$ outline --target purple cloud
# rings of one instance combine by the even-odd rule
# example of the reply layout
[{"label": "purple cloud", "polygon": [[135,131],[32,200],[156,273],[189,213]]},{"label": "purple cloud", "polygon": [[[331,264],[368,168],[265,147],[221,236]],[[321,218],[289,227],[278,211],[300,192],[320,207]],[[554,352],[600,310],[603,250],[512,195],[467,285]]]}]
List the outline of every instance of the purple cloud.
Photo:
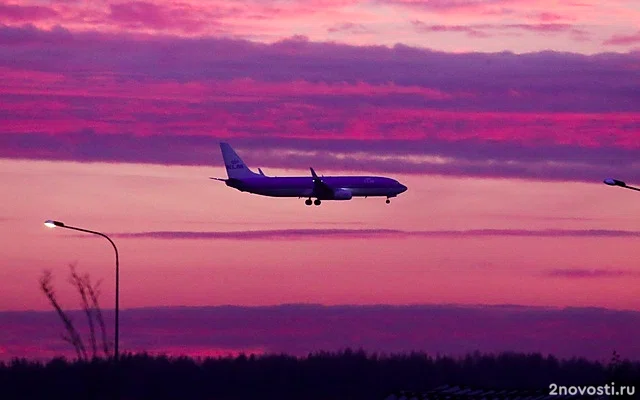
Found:
[{"label": "purple cloud", "polygon": [[568,16],[550,12],[540,12],[529,16],[532,18],[546,23],[566,20],[575,20],[575,17]]},{"label": "purple cloud", "polygon": [[0,157],[38,159],[204,165],[214,164],[218,141],[224,138],[240,148],[251,166],[305,168],[310,164],[342,169],[464,176],[502,177],[597,182],[611,174],[631,181],[640,180],[640,172],[634,167],[640,142],[640,82],[637,78],[640,53],[584,55],[549,52],[525,54],[451,54],[407,47],[357,46],[315,42],[296,37],[270,44],[228,39],[116,35],[92,32],[72,33],[61,28],[46,31],[30,27],[0,26],[0,68],[6,76],[1,93]]},{"label": "purple cloud", "polygon": [[467,33],[468,36],[473,37],[478,37],[483,38],[490,37],[490,35],[482,30],[488,26],[484,25],[481,26],[477,25],[431,25],[415,19],[412,23],[414,27],[417,31],[422,33],[441,32],[462,32]]},{"label": "purple cloud", "polygon": [[484,38],[494,36],[500,34],[504,35],[505,31],[516,30],[520,30],[541,33],[571,33],[577,37],[585,37],[589,34],[581,29],[576,28],[574,25],[563,23],[509,24],[482,24],[460,25],[431,25],[415,19],[412,23],[417,31],[422,33],[439,32],[462,32],[466,33],[471,37],[477,37]]},{"label": "purple cloud", "polygon": [[144,28],[151,28],[157,30],[176,30],[181,32],[190,33],[199,32],[206,28],[210,31],[212,26],[221,25],[214,19],[222,14],[213,13],[208,10],[200,9],[194,9],[192,5],[176,3],[171,5],[140,1],[130,1],[125,3],[109,4],[110,11],[108,19],[125,28],[131,28],[135,29]]},{"label": "purple cloud", "polygon": [[640,44],[640,32],[639,30],[636,34],[622,35],[615,35],[610,38],[603,43],[606,45],[627,45]]},{"label": "purple cloud", "polygon": [[[283,229],[281,230],[250,230],[228,231],[158,231],[114,233],[113,237],[128,238],[181,239],[218,239],[241,240],[272,240],[276,239],[299,240],[313,239],[318,237],[342,239],[352,237],[358,238],[367,237],[383,237],[387,236],[404,237],[458,237],[491,236],[544,237],[640,237],[640,232],[632,231],[604,230],[563,230],[559,229],[537,230],[493,229],[458,230],[424,231],[409,231],[386,229]],[[86,238],[86,235],[80,236]]]},{"label": "purple cloud", "polygon": [[612,269],[553,269],[548,271],[547,275],[552,277],[571,278],[581,279],[586,278],[608,278],[631,277],[640,277],[640,271]]},{"label": "purple cloud", "polygon": [[[506,305],[496,306],[417,305],[411,306],[324,306],[308,304],[258,307],[181,307],[129,309],[121,312],[121,351],[203,355],[213,352],[233,353],[239,350],[289,354],[303,356],[316,351],[336,351],[347,347],[364,349],[370,352],[394,353],[416,351],[457,356],[473,351],[492,352],[512,351],[551,354],[564,358],[579,356],[607,362],[614,348],[625,358],[640,359],[640,344],[635,339],[640,336],[640,313],[636,311],[619,311],[590,308],[568,308],[562,309]],[[1,345],[0,360],[13,357],[48,358],[63,354],[70,356],[69,345],[61,340],[62,325],[53,312],[0,312],[0,340]],[[70,313],[74,321],[85,321],[80,311]],[[105,311],[105,319],[110,324],[112,320],[112,311]]]},{"label": "purple cloud", "polygon": [[371,31],[362,24],[349,22],[335,25],[327,29],[328,33],[347,32],[353,34],[360,34],[371,33]]},{"label": "purple cloud", "polygon": [[0,6],[0,20],[15,22],[27,22],[41,20],[52,19],[59,16],[58,12],[51,8],[42,6],[26,6],[15,4],[10,4],[2,3]]},{"label": "purple cloud", "polygon": [[[0,66],[59,73],[71,77],[106,74],[117,77],[124,82],[166,81],[191,82],[250,78],[262,82],[287,82],[296,81],[323,82],[328,84],[365,82],[376,86],[392,82],[396,85],[426,87],[449,93],[469,93],[475,96],[454,97],[455,103],[427,104],[441,109],[461,111],[566,111],[585,112],[608,111],[638,111],[638,91],[634,91],[638,53],[590,55],[544,52],[517,55],[508,52],[489,54],[476,53],[456,54],[437,52],[398,45],[392,48],[381,46],[355,46],[299,40],[283,40],[269,45],[240,40],[207,38],[147,37],[90,33],[71,33],[60,28],[51,31],[3,26],[0,31],[6,45],[0,54]],[[541,101],[504,96],[514,91],[538,96]],[[56,53],[45,52],[53,40],[59,45]],[[20,45],[27,37],[32,45],[24,48]],[[426,106],[414,101],[413,106]],[[541,66],[547,73],[539,74]],[[330,95],[325,101],[334,100]]]},{"label": "purple cloud", "polygon": [[514,2],[514,0],[381,0],[386,3],[418,8],[439,12],[446,12],[451,11],[484,9],[489,6],[503,6]]},{"label": "purple cloud", "polygon": [[[609,175],[631,182],[640,182],[640,172],[632,166],[637,160],[637,151],[612,147],[600,148],[577,148],[569,146],[557,146],[523,147],[516,144],[500,143],[486,143],[475,139],[454,143],[443,140],[372,140],[368,141],[348,140],[322,141],[324,140],[271,138],[255,134],[255,137],[232,139],[233,143],[250,167],[262,167],[268,175],[268,168],[292,168],[305,169],[312,164],[320,171],[330,168],[351,171],[365,170],[384,173],[435,174],[459,176],[523,178],[553,181],[571,181],[600,182]],[[88,131],[68,135],[28,134],[0,135],[0,156],[5,158],[148,163],[187,165],[206,165],[218,168],[222,165],[218,144],[223,138],[200,136],[163,135],[145,136],[111,134],[103,135]]]}]

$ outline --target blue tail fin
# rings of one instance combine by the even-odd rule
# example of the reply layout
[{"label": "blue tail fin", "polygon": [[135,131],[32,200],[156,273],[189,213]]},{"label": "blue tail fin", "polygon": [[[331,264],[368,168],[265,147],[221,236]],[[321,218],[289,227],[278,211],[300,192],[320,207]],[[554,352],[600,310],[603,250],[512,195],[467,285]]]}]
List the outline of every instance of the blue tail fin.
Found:
[{"label": "blue tail fin", "polygon": [[222,142],[220,146],[228,177],[235,179],[239,179],[259,177],[263,177],[263,175],[258,174],[250,170],[229,144]]}]

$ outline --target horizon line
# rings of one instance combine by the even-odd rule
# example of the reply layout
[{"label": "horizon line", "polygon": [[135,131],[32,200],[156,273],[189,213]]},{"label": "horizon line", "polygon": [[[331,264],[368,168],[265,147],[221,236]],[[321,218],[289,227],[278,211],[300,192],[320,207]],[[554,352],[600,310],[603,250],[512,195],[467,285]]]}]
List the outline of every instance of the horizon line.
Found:
[{"label": "horizon line", "polygon": [[[328,304],[309,302],[295,302],[293,303],[279,303],[260,305],[227,304],[195,305],[169,305],[143,306],[120,308],[120,312],[125,311],[192,309],[220,309],[224,308],[247,309],[299,308],[333,309],[338,308],[384,308],[388,309],[409,308],[446,308],[469,309],[516,309],[525,310],[567,311],[580,310],[640,313],[640,309],[616,308],[610,308],[598,306],[570,306],[532,305],[508,303],[485,304],[479,303],[377,303],[356,304],[352,303]],[[47,310],[29,309],[25,310],[0,310],[0,314],[9,313],[50,313],[56,310]],[[66,312],[86,312],[80,308],[67,308]],[[113,308],[100,308],[104,312],[114,312]]]}]

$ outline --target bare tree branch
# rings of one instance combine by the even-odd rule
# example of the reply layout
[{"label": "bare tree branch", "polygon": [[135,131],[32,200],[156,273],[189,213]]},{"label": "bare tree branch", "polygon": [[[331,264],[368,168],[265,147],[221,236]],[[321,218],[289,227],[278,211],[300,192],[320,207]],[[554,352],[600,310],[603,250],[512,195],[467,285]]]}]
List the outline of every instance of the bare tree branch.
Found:
[{"label": "bare tree branch", "polygon": [[45,270],[42,277],[40,279],[40,288],[47,297],[61,319],[69,336],[63,336],[63,339],[67,341],[73,345],[77,353],[78,359],[87,360],[87,354],[82,339],[75,328],[71,320],[62,309],[57,301],[53,288],[51,284],[52,278],[52,274],[50,270]]},{"label": "bare tree branch", "polygon": [[[89,296],[91,300],[95,315],[101,330],[103,351],[106,357],[110,357],[110,345],[106,331],[106,327],[99,303],[98,298],[100,294],[99,286],[103,280],[99,280],[95,285],[86,284]],[[87,277],[87,284],[88,282],[88,275]]]},{"label": "bare tree branch", "polygon": [[92,352],[92,358],[97,358],[97,349],[95,331],[93,316],[93,310],[89,303],[87,293],[90,282],[88,275],[81,277],[76,271],[75,264],[70,264],[71,274],[71,282],[76,288],[80,294],[83,308],[87,317],[90,334],[90,341]]}]

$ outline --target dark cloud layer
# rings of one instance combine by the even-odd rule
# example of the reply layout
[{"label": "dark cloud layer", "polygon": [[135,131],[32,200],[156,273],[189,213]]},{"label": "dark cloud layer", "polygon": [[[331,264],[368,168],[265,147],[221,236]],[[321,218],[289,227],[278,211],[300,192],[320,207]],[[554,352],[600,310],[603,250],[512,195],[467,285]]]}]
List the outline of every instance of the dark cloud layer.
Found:
[{"label": "dark cloud layer", "polygon": [[[147,37],[93,33],[73,33],[62,28],[45,31],[30,26],[20,27],[0,26],[0,65],[79,76],[100,73],[116,74],[121,79],[136,81],[173,80],[180,82],[250,78],[260,81],[279,82],[303,81],[333,83],[350,83],[365,82],[377,85],[393,82],[398,85],[428,87],[444,91],[477,94],[484,100],[457,101],[445,108],[460,110],[509,110],[594,112],[599,111],[639,111],[638,64],[640,53],[606,53],[593,56],[549,51],[525,54],[501,53],[447,53],[409,47],[399,44],[391,48],[384,46],[354,46],[343,44],[315,42],[296,37],[269,44],[222,38]],[[523,101],[507,94],[515,92],[541,97],[545,102]],[[57,43],[55,52],[47,51],[51,42]]]},{"label": "dark cloud layer", "polygon": [[[640,360],[640,313],[632,311],[618,311],[590,308],[555,309],[518,306],[351,306],[283,305],[270,307],[187,307],[132,309],[121,312],[121,350],[158,352],[172,354],[208,355],[214,352],[229,353],[243,350],[271,353],[285,353],[302,356],[315,351],[333,351],[348,347],[388,353],[394,352],[425,351],[431,354],[461,355],[470,351],[495,352],[505,351],[538,352],[564,357],[580,356],[607,362],[614,349],[625,358]],[[0,359],[22,356],[32,358],[47,358],[62,354],[72,356],[68,344],[61,340],[62,325],[53,312],[0,312]],[[84,316],[79,312],[73,312],[74,321],[84,321]],[[112,312],[106,312],[105,319],[112,321]]]},{"label": "dark cloud layer", "polygon": [[594,278],[594,279],[626,277],[640,277],[640,271],[616,269],[554,269],[547,272],[548,276],[555,277],[575,279]]},{"label": "dark cloud layer", "polygon": [[[553,181],[580,181],[596,183],[608,177],[616,177],[632,183],[640,181],[640,171],[636,166],[639,151],[612,147],[604,148],[578,148],[570,146],[551,146],[529,147],[508,143],[487,143],[477,140],[455,143],[439,140],[329,140],[297,139],[257,136],[253,138],[244,137],[230,140],[245,162],[252,168],[292,168],[305,169],[312,165],[320,172],[324,169],[363,170],[384,173],[435,174],[461,176],[535,179]],[[101,135],[87,131],[68,135],[50,135],[41,133],[0,136],[0,157],[20,159],[66,160],[86,162],[100,161],[189,165],[206,165],[221,169],[222,163],[218,143],[230,139],[201,136],[137,136],[130,134]]]},{"label": "dark cloud layer", "polygon": [[13,158],[202,165],[219,164],[217,141],[226,139],[244,150],[249,165],[301,168],[310,166],[379,171],[555,180],[599,181],[611,174],[629,180],[640,180],[640,172],[636,165],[640,143],[640,53],[612,53],[585,55],[547,51],[527,54],[499,53],[445,53],[403,46],[360,46],[313,42],[299,36],[268,44],[233,39],[204,37],[196,38],[72,32],[59,27],[48,31],[29,26],[18,27],[0,26],[0,70],[7,76],[0,92],[0,157]]},{"label": "dark cloud layer", "polygon": [[[241,240],[267,240],[282,239],[293,240],[297,239],[304,240],[314,239],[318,237],[342,239],[346,237],[384,237],[388,236],[403,237],[463,237],[496,236],[537,237],[615,237],[640,238],[640,232],[632,231],[604,230],[560,230],[556,229],[540,230],[492,229],[461,230],[419,231],[409,231],[386,229],[285,229],[281,230],[253,230],[231,231],[161,231],[114,233],[113,237],[130,238],[181,239],[218,239]],[[563,271],[555,271],[561,275]]]}]

